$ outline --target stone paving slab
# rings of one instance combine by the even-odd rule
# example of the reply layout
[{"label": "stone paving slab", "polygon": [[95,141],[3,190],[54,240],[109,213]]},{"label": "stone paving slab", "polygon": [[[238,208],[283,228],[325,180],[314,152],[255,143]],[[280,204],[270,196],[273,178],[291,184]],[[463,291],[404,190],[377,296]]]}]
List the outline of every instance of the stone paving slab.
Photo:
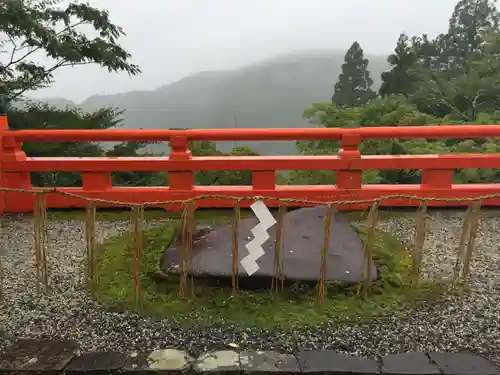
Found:
[{"label": "stone paving slab", "polygon": [[219,351],[211,352],[201,355],[195,362],[193,368],[194,372],[200,374],[211,374],[232,375],[241,374],[242,371],[239,354],[235,351],[229,350],[223,350]]},{"label": "stone paving slab", "polygon": [[264,375],[274,373],[285,374],[295,374],[301,372],[296,356],[292,354],[285,354],[268,351],[244,351],[240,353],[240,361],[243,374],[260,375]]},{"label": "stone paving slab", "polygon": [[379,373],[379,366],[377,361],[345,354],[336,353],[336,352],[328,350],[314,350],[310,351],[302,351],[297,354],[298,363],[302,372],[313,375],[351,374],[362,375],[370,375]]},{"label": "stone paving slab", "polygon": [[64,341],[46,340],[42,341],[28,340],[20,340],[7,349],[4,353],[0,353],[0,374],[19,373],[39,373],[62,372],[77,353],[78,347],[77,343],[73,341]]},{"label": "stone paving slab", "polygon": [[436,364],[432,362],[427,354],[422,352],[412,352],[410,353],[406,353],[389,355],[382,357],[382,374],[387,375],[436,375],[441,374],[441,372]]},{"label": "stone paving slab", "polygon": [[496,375],[500,374],[497,368],[489,361],[479,356],[474,355],[470,353],[429,353],[429,357],[440,369],[443,375]]},{"label": "stone paving slab", "polygon": [[124,367],[127,360],[127,355],[123,353],[111,352],[89,352],[91,353],[86,353],[74,358],[68,365],[65,370],[65,373],[69,375],[85,375],[89,374],[98,375],[103,375],[119,371]]},{"label": "stone paving slab", "polygon": [[189,356],[189,354],[183,350],[168,348],[170,349],[156,350],[152,352],[135,354],[129,356],[126,362],[122,373],[128,375],[146,375],[150,374],[163,375],[180,375],[188,373],[192,366],[193,358]]},{"label": "stone paving slab", "polygon": [[376,360],[358,357],[327,350],[302,351],[295,354],[286,354],[269,351],[249,350],[240,351],[224,350],[206,353],[195,359],[182,349],[169,348],[143,353],[94,352],[79,354],[78,345],[73,341],[63,341],[47,340],[43,341],[27,340],[20,340],[0,354],[0,375],[26,374],[51,375],[67,374],[72,375],[124,374],[133,375],[186,375],[190,374],[223,375],[269,375],[273,373],[281,375],[297,375],[302,372],[311,375],[490,375],[500,375],[497,367],[491,362],[479,356],[468,353],[420,353],[414,352],[384,356]]}]

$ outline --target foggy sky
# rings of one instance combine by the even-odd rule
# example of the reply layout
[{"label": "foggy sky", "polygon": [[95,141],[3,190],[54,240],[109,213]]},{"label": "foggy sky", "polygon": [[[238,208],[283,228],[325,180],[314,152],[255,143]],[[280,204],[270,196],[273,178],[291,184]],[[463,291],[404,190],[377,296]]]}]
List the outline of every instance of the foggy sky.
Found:
[{"label": "foggy sky", "polygon": [[56,73],[57,82],[53,86],[29,95],[33,97],[60,97],[80,101],[91,95],[153,89],[199,71],[231,69],[289,52],[308,50],[346,50],[355,39],[360,42],[366,53],[386,54],[392,51],[399,35],[403,31],[411,36],[426,33],[433,36],[446,30],[448,21],[457,0],[245,0],[90,0],[91,5],[109,10],[113,21],[123,27],[127,34],[120,43],[132,53],[134,63],[139,64],[143,72],[140,76],[131,78],[124,74],[110,75],[107,70],[92,66],[66,68]]}]

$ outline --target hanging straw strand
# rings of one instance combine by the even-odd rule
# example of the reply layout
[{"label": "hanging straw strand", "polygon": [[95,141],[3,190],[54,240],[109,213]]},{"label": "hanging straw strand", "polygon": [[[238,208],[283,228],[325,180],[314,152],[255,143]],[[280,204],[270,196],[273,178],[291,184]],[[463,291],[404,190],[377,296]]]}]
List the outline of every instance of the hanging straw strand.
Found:
[{"label": "hanging straw strand", "polygon": [[237,294],[239,287],[239,274],[238,270],[239,252],[239,226],[241,215],[240,201],[237,199],[234,209],[234,214],[232,232],[232,290],[233,294]]},{"label": "hanging straw strand", "polygon": [[[379,203],[377,200],[371,207],[368,215],[367,222],[368,231],[364,245],[364,255],[361,270],[361,275],[360,280],[365,280],[365,288],[364,290],[366,294],[371,290],[372,282],[372,267],[373,263],[372,254],[376,238],[376,228],[378,220],[379,212]],[[362,282],[359,282],[357,290],[357,295],[360,295],[362,288]],[[366,269],[366,278],[365,275],[365,267]]]},{"label": "hanging straw strand", "polygon": [[[283,216],[283,224],[281,230],[281,249],[285,249],[286,243],[285,245],[286,237],[286,233],[285,216],[288,208],[286,202],[283,202],[283,206],[284,206],[282,214]],[[281,293],[284,293],[285,287],[284,282],[285,284],[285,259],[284,252],[281,253],[280,272],[280,280],[281,290],[280,288]]]},{"label": "hanging straw strand", "polygon": [[40,261],[41,263],[40,246],[40,223],[39,225],[40,219],[40,207],[39,209],[40,204],[38,195],[36,195],[36,198],[34,210],[34,246],[35,258],[36,280],[36,288],[37,294],[40,294],[40,284],[41,268]]},{"label": "hanging straw strand", "polygon": [[41,247],[41,254],[43,274],[43,280],[44,284],[45,292],[49,292],[48,275],[48,261],[47,257],[46,230],[48,214],[47,215],[46,196],[44,193],[43,198],[43,203],[41,206]]},{"label": "hanging straw strand", "polygon": [[475,215],[474,205],[470,205],[467,210],[464,217],[464,222],[462,227],[456,261],[453,274],[453,286],[456,290],[460,283],[461,269],[461,265],[463,265],[466,253],[467,244],[470,237],[472,227],[472,223]]},{"label": "hanging straw strand", "polygon": [[4,217],[3,213],[0,213],[0,303],[4,301],[5,299],[4,284],[5,274],[3,262],[3,252],[7,252],[7,244],[5,243],[4,232]]},{"label": "hanging straw strand", "polygon": [[477,237],[477,233],[479,225],[480,211],[483,202],[479,201],[472,206],[470,222],[470,226],[469,235],[465,256],[463,261],[462,278],[464,288],[469,282],[470,268],[473,255],[475,247],[475,242]]},{"label": "hanging straw strand", "polygon": [[416,219],[415,236],[415,240],[414,245],[412,249],[412,262],[411,283],[412,287],[416,288],[419,284],[420,278],[421,267],[423,255],[423,250],[425,239],[426,223],[426,219],[428,206],[426,201],[423,201],[417,212]]},{"label": "hanging straw strand", "polygon": [[144,209],[143,205],[135,205],[132,210],[132,242],[134,251],[133,262],[133,271],[134,289],[134,293],[135,303],[139,305],[140,299],[140,293],[141,261],[141,253],[143,242],[143,231]]},{"label": "hanging straw strand", "polygon": [[96,284],[97,269],[97,257],[96,220],[96,212],[97,214],[96,206],[94,202],[90,201],[86,208],[86,221],[85,225],[86,229],[85,233],[86,237],[86,245],[87,251],[86,255],[87,261],[87,281],[88,289],[93,297],[94,296]]},{"label": "hanging straw strand", "polygon": [[185,255],[187,241],[186,236],[186,231],[188,216],[188,209],[186,204],[181,217],[180,229],[181,233],[180,232],[181,238],[181,252],[180,263],[181,269],[179,289],[179,296],[183,298],[185,294],[186,280],[185,274],[187,271],[185,265],[185,261],[186,253]]},{"label": "hanging straw strand", "polygon": [[332,226],[335,209],[330,203],[327,208],[325,217],[324,218],[324,242],[323,247],[321,252],[320,273],[320,278],[318,288],[318,299],[322,307],[324,305],[326,294],[326,280],[328,276],[327,271],[328,252],[331,234],[332,230]]},{"label": "hanging straw strand", "polygon": [[[188,208],[187,226],[186,231],[187,236],[186,261],[186,271],[185,275],[187,276],[191,268],[192,259],[193,255],[192,249],[193,245],[193,234],[195,230],[195,204],[191,203]],[[194,277],[192,276],[190,277],[191,285],[191,292],[193,296],[195,292],[194,285]]]},{"label": "hanging straw strand", "polygon": [[287,209],[287,204],[281,203],[279,207],[277,224],[276,227],[276,239],[274,251],[274,271],[272,279],[271,289],[278,293],[279,289],[280,289],[278,281],[283,279],[282,258],[283,238],[283,234],[285,216]]},{"label": "hanging straw strand", "polygon": [[191,260],[192,236],[194,221],[194,203],[189,203],[185,205],[181,219],[181,276],[179,288],[179,296],[184,298],[187,285],[187,280],[189,264]]},{"label": "hanging straw strand", "polygon": [[36,288],[38,295],[41,290],[40,285],[43,284],[46,293],[48,290],[48,283],[47,260],[45,249],[45,233],[47,216],[46,207],[46,200],[45,193],[36,193],[34,213],[34,241],[35,255],[36,281],[37,285]]}]

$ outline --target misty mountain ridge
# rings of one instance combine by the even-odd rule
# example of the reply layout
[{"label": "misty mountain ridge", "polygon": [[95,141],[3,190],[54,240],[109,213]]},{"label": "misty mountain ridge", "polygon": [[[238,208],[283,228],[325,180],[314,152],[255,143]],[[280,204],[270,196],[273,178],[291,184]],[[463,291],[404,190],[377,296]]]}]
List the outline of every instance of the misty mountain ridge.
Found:
[{"label": "misty mountain ridge", "polygon": [[[302,118],[303,111],[314,102],[331,100],[334,85],[341,71],[345,52],[337,51],[300,51],[268,59],[242,68],[224,71],[206,71],[193,74],[174,82],[149,91],[133,91],[116,94],[91,96],[79,104],[62,98],[48,98],[41,100],[59,108],[69,107],[78,107],[86,111],[92,111],[107,106],[118,107],[124,110],[123,116],[123,128],[130,129],[140,128],[147,129],[192,128],[197,129],[212,128],[293,128],[313,126]],[[295,142],[266,142],[238,142],[237,146],[247,146],[264,155],[295,154]],[[390,70],[386,55],[373,55],[365,54],[365,58],[369,59],[370,63],[368,68],[374,81],[373,89],[379,89],[381,72]],[[235,143],[218,145],[222,150],[226,151],[235,145]]]}]

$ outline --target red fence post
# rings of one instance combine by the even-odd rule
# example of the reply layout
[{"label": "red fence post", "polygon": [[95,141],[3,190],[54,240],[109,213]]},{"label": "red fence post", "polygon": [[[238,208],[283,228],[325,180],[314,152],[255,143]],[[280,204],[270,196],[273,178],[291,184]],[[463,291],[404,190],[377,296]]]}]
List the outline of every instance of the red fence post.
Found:
[{"label": "red fence post", "polygon": [[82,173],[82,188],[85,190],[104,191],[112,188],[112,177],[110,172],[89,172],[87,171]]},{"label": "red fence post", "polygon": [[252,186],[253,190],[276,190],[276,170],[271,170],[269,171],[252,171]]},{"label": "red fence post", "polygon": [[441,170],[435,169],[422,169],[421,187],[424,189],[432,189],[437,188],[444,189],[448,189],[452,187],[454,170],[448,169]]},{"label": "red fence post", "polygon": [[[22,142],[17,140],[12,136],[8,134],[12,131],[9,131],[7,116],[0,116],[0,136],[1,138],[0,163],[10,162],[27,161],[27,156],[22,150]],[[33,206],[33,201],[24,193],[15,193],[5,192],[4,197],[4,210],[11,212],[24,212],[32,210]],[[6,172],[2,171],[1,183],[3,187],[17,189],[32,189],[30,176],[30,172]]]},{"label": "red fence post", "polygon": [[[341,148],[338,154],[341,159],[348,162],[354,159],[360,159],[361,155],[358,148],[360,143],[360,136],[356,134],[348,134],[341,137]],[[351,170],[349,165],[347,170],[339,170],[337,173],[337,187],[340,189],[361,189],[362,171],[358,170]]]},{"label": "red fence post", "polygon": [[[8,131],[8,126],[6,114],[0,113],[0,187],[5,188],[5,182],[3,168],[2,163],[3,165],[3,151],[4,149],[3,145],[4,139],[4,134],[7,129]],[[6,195],[5,191],[0,191],[0,215],[4,214],[6,210]]]},{"label": "red fence post", "polygon": [[[169,188],[172,190],[179,190],[192,191],[194,184],[194,171],[190,170],[186,171],[174,171],[168,172],[168,178]],[[173,161],[188,160],[192,159],[192,154],[189,148],[189,140],[183,136],[175,136],[170,138],[169,142],[171,149],[169,159]]]}]

